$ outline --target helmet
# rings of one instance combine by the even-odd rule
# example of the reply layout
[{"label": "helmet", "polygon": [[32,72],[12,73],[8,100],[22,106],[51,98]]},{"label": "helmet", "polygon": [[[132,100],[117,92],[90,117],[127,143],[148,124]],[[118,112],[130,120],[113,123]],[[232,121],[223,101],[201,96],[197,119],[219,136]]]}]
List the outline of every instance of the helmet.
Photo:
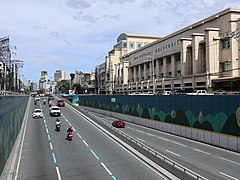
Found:
[{"label": "helmet", "polygon": [[68,129],[71,129],[72,127],[73,126],[68,126]]}]

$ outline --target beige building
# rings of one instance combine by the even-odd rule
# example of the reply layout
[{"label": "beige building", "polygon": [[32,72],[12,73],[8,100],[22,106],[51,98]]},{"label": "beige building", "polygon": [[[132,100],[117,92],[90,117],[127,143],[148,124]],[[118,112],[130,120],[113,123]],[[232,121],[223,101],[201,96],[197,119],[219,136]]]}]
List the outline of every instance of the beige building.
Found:
[{"label": "beige building", "polygon": [[56,82],[60,82],[62,80],[67,80],[71,78],[69,77],[68,76],[68,72],[64,70],[56,70],[54,74],[54,81]]},{"label": "beige building", "polygon": [[239,43],[238,38],[240,34],[240,9],[232,8],[228,8],[216,14],[160,39],[127,54],[121,58],[121,62],[117,65],[116,76],[116,86],[115,88],[117,93],[127,93],[139,91],[141,92],[148,91],[181,90],[206,89],[209,90],[221,89],[230,90],[240,90],[240,72],[239,49]]},{"label": "beige building", "polygon": [[111,94],[115,92],[116,82],[116,73],[118,70],[118,66],[120,62],[120,58],[125,55],[150,43],[160,39],[160,37],[155,36],[143,35],[139,35],[133,34],[121,33],[117,39],[117,44],[113,46],[113,48],[108,54],[105,59],[105,74],[106,74],[105,78],[106,82],[104,83],[105,85],[104,91],[108,94]]}]

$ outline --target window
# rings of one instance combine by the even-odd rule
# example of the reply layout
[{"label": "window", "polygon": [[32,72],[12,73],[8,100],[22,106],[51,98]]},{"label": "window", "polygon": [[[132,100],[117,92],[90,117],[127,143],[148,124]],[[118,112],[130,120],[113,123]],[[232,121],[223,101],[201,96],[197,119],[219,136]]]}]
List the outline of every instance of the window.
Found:
[{"label": "window", "polygon": [[125,41],[123,44],[123,48],[127,48],[127,43]]},{"label": "window", "polygon": [[131,49],[135,49],[135,42],[129,42],[129,48]]},{"label": "window", "polygon": [[142,47],[142,43],[141,42],[137,42],[137,48],[141,48]]},{"label": "window", "polygon": [[230,47],[230,43],[229,38],[226,38],[222,40],[222,49],[225,49]]},{"label": "window", "polygon": [[224,72],[229,71],[231,67],[229,66],[231,66],[231,62],[229,61],[222,63],[222,71]]}]

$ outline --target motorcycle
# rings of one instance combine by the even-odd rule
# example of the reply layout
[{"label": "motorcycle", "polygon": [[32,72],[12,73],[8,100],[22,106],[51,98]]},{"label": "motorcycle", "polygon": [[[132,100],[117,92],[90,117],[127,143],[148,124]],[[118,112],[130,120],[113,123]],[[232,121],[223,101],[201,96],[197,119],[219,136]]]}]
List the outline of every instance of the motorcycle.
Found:
[{"label": "motorcycle", "polygon": [[72,141],[73,137],[73,133],[71,132],[67,132],[67,138],[66,139],[70,141]]},{"label": "motorcycle", "polygon": [[61,127],[60,123],[57,123],[56,126],[56,131],[58,131],[59,132]]}]

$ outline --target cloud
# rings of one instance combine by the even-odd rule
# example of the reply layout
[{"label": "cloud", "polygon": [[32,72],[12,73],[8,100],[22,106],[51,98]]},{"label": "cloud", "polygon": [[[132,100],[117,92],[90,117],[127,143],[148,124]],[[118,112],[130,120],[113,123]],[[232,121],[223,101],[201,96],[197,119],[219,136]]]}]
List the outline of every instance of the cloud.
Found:
[{"label": "cloud", "polygon": [[67,39],[65,34],[61,34],[61,33],[57,31],[54,31],[49,34],[56,39],[64,42],[69,46],[72,44],[67,40]]},{"label": "cloud", "polygon": [[76,9],[86,9],[91,7],[92,3],[96,2],[94,1],[96,0],[65,0],[65,3],[68,7]]},{"label": "cloud", "polygon": [[117,4],[131,3],[137,1],[135,0],[99,0],[101,1],[108,2],[110,4],[116,4],[119,3]]},{"label": "cloud", "polygon": [[115,14],[117,15],[104,15],[105,18],[114,19],[114,20],[118,20],[121,15],[119,14]]}]

